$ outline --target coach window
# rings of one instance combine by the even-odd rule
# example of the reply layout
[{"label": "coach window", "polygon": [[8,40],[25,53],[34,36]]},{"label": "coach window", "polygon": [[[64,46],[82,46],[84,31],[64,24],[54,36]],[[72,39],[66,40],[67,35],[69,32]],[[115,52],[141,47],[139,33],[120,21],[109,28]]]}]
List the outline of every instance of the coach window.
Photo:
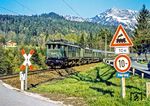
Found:
[{"label": "coach window", "polygon": [[72,49],[70,45],[68,48],[69,53],[71,50],[72,52],[71,48]]},{"label": "coach window", "polygon": [[60,43],[59,45],[58,43],[58,49],[62,48],[61,47]]},{"label": "coach window", "polygon": [[72,51],[74,52],[76,48],[74,47],[72,47]]},{"label": "coach window", "polygon": [[55,43],[54,45],[53,43],[53,49],[57,48],[56,47]]},{"label": "coach window", "polygon": [[63,45],[59,46],[63,49],[66,47]]},{"label": "coach window", "polygon": [[57,46],[56,44],[55,49],[58,49],[58,45]]},{"label": "coach window", "polygon": [[51,49],[51,45],[48,45],[48,49]]}]

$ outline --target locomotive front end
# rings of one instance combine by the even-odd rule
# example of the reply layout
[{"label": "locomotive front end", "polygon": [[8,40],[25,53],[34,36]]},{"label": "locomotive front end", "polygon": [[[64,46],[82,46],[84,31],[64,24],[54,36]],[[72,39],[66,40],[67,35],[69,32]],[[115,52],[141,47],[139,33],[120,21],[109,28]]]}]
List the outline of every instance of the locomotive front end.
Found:
[{"label": "locomotive front end", "polygon": [[64,46],[56,42],[51,42],[47,43],[47,49],[46,54],[47,52],[46,57],[46,64],[52,68],[59,66],[60,67],[64,66],[65,64],[66,57],[65,54]]}]

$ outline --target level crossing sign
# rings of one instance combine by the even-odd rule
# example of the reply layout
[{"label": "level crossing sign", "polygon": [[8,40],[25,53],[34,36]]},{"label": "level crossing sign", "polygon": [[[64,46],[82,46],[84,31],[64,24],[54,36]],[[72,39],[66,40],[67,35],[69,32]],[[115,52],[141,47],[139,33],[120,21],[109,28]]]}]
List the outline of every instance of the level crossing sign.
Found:
[{"label": "level crossing sign", "polygon": [[133,44],[131,40],[128,36],[126,32],[122,26],[123,25],[119,25],[117,29],[115,34],[114,35],[110,44],[110,47],[126,47],[133,46]]},{"label": "level crossing sign", "polygon": [[21,66],[20,68],[21,70],[25,70],[25,67],[28,66],[29,66],[29,69],[32,70],[33,68],[32,63],[31,65],[30,59],[34,52],[34,50],[30,50],[29,54],[28,55],[26,54],[24,49],[22,49],[21,52],[23,56],[25,59],[25,60]]},{"label": "level crossing sign", "polygon": [[22,91],[27,90],[27,79],[28,67],[29,65],[29,69],[32,70],[33,69],[32,65],[30,61],[30,59],[34,52],[34,50],[30,50],[29,54],[28,55],[26,54],[24,49],[22,49],[21,52],[23,56],[25,59],[25,60],[21,66],[20,68],[21,70],[25,70],[25,74],[24,72],[20,72],[21,88],[21,90],[24,90]]}]

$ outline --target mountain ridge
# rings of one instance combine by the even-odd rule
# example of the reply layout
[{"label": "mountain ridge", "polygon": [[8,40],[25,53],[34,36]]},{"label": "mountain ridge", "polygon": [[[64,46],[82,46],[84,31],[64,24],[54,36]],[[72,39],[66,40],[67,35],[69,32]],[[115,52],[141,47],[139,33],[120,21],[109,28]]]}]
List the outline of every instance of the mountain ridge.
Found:
[{"label": "mountain ridge", "polygon": [[82,17],[68,16],[68,14],[66,18],[66,16],[62,16],[66,19],[72,21],[77,21],[82,22],[86,21],[94,23],[97,23],[103,25],[118,26],[120,24],[121,24],[127,29],[133,30],[135,28],[136,22],[137,24],[136,18],[138,14],[138,12],[136,11],[131,10],[127,9],[119,9],[115,8],[111,8],[109,9],[105,10],[107,11],[102,12],[99,14],[91,18],[82,18]]}]

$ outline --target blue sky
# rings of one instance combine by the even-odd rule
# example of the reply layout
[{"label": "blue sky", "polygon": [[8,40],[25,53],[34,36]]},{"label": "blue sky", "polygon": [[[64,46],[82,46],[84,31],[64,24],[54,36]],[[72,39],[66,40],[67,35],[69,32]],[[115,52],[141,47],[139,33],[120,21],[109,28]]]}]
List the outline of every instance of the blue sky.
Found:
[{"label": "blue sky", "polygon": [[[92,17],[106,10],[107,9],[111,8],[130,9],[139,11],[142,7],[142,6],[144,3],[149,10],[150,8],[150,0],[0,0],[0,14],[14,14],[29,15],[45,13],[53,12],[57,13],[61,15],[69,15],[78,16],[77,14],[85,18],[90,17]],[[65,4],[65,1],[68,5],[69,3],[69,6]],[[70,5],[71,7],[71,8],[69,7]],[[15,12],[17,13],[12,13]],[[6,10],[7,9],[9,10]],[[12,11],[14,12],[11,12]]]}]

